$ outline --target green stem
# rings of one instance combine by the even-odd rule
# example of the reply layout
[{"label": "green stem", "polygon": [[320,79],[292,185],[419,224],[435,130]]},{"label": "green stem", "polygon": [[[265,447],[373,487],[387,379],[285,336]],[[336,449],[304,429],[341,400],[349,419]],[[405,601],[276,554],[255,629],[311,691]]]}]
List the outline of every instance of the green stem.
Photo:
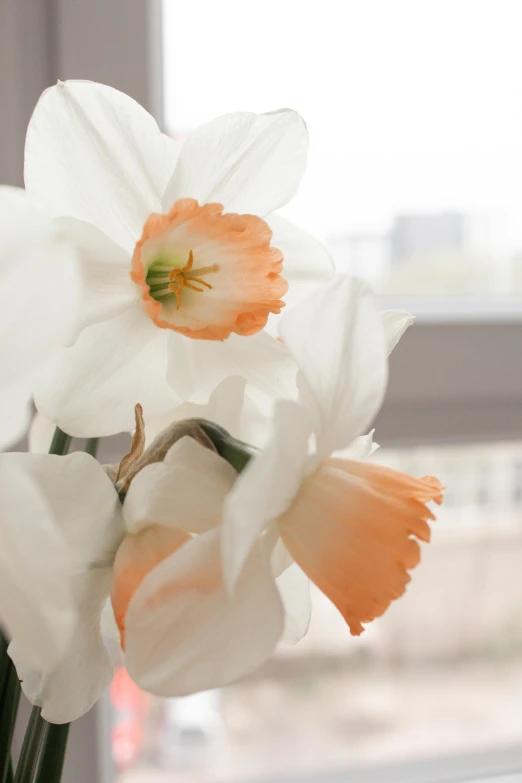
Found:
[{"label": "green stem", "polygon": [[85,453],[92,455],[90,456],[96,457],[98,449],[99,442],[99,438],[88,438],[84,449]]},{"label": "green stem", "polygon": [[8,783],[12,778],[12,771],[10,755],[11,744],[16,718],[20,696],[20,685],[14,664],[9,658],[9,665],[5,680],[0,696],[0,783]]},{"label": "green stem", "polygon": [[73,437],[64,432],[58,427],[56,427],[48,454],[61,455],[66,455],[69,450],[72,438]]},{"label": "green stem", "polygon": [[0,694],[2,693],[9,668],[10,659],[7,653],[7,650],[9,643],[7,639],[4,635],[0,629]]},{"label": "green stem", "polygon": [[238,473],[241,473],[255,453],[255,449],[247,444],[231,436],[228,431],[212,422],[202,419],[194,419],[197,423],[210,439],[211,439],[219,454],[222,457],[232,465]]},{"label": "green stem", "polygon": [[16,770],[14,783],[32,783],[34,774],[39,756],[45,730],[45,722],[41,716],[39,707],[33,706],[21,750]]},{"label": "green stem", "polygon": [[44,746],[41,755],[35,779],[35,783],[60,783],[66,751],[70,724],[64,724],[58,725],[47,723],[44,741]]}]

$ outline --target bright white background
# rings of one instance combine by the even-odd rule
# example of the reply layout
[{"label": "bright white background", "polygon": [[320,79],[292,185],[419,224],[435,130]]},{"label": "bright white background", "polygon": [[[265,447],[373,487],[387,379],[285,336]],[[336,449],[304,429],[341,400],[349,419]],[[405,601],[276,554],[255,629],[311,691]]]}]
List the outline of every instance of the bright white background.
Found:
[{"label": "bright white background", "polygon": [[164,1],[165,110],[167,128],[178,135],[221,113],[243,109],[261,112],[288,106],[300,111],[308,123],[311,139],[309,166],[301,191],[286,213],[321,238],[347,231],[384,231],[397,212],[455,210],[492,215],[499,221],[495,240],[502,250],[522,247],[522,5],[519,0],[280,0],[201,0],[189,2]]}]

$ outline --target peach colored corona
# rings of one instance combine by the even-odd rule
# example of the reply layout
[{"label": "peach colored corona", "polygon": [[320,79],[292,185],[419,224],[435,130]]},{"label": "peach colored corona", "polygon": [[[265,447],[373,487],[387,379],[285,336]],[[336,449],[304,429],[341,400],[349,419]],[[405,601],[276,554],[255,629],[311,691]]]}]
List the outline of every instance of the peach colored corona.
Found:
[{"label": "peach colored corona", "polygon": [[141,289],[145,311],[158,327],[171,329],[196,339],[224,340],[231,334],[252,335],[263,329],[271,312],[278,314],[285,303],[281,299],[289,287],[281,274],[283,254],[270,244],[272,232],[266,222],[257,216],[223,213],[223,206],[214,202],[202,205],[192,198],[178,199],[167,215],[151,214],[145,224],[141,239],[137,242],[133,256],[131,278]]}]

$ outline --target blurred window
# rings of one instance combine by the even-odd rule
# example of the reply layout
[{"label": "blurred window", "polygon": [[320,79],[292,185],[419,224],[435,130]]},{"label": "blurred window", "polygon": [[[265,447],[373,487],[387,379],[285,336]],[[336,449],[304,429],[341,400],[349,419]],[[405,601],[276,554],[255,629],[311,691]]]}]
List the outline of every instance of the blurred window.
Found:
[{"label": "blurred window", "polygon": [[519,44],[520,6],[517,0],[393,0],[296,0],[164,2],[165,116],[168,130],[178,138],[218,114],[240,110],[263,112],[290,105],[301,113],[309,126],[311,142],[308,170],[298,197],[283,212],[328,244],[339,268],[370,279],[384,295],[468,297],[499,300],[498,307],[509,306],[505,299],[522,297],[522,199],[518,190],[522,175],[522,50]]}]

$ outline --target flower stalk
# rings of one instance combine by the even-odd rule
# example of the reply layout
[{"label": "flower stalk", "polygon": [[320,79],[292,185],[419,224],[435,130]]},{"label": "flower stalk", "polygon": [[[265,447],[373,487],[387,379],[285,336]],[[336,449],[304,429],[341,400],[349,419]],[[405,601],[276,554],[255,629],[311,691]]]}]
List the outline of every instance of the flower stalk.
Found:
[{"label": "flower stalk", "polygon": [[61,779],[68,739],[70,724],[51,724],[47,723],[45,729],[45,735],[41,754],[35,778],[35,783],[59,783]]},{"label": "flower stalk", "polygon": [[40,707],[33,706],[21,750],[20,755],[15,774],[14,783],[33,783],[33,778],[44,738],[46,725],[44,720],[41,716]]},{"label": "flower stalk", "polygon": [[[10,750],[20,696],[20,686],[16,670],[14,665],[5,652],[2,657],[7,658],[7,665],[5,672],[3,685],[0,694],[0,783],[10,783],[12,771]],[[3,635],[2,637],[3,642],[5,642]]]}]

